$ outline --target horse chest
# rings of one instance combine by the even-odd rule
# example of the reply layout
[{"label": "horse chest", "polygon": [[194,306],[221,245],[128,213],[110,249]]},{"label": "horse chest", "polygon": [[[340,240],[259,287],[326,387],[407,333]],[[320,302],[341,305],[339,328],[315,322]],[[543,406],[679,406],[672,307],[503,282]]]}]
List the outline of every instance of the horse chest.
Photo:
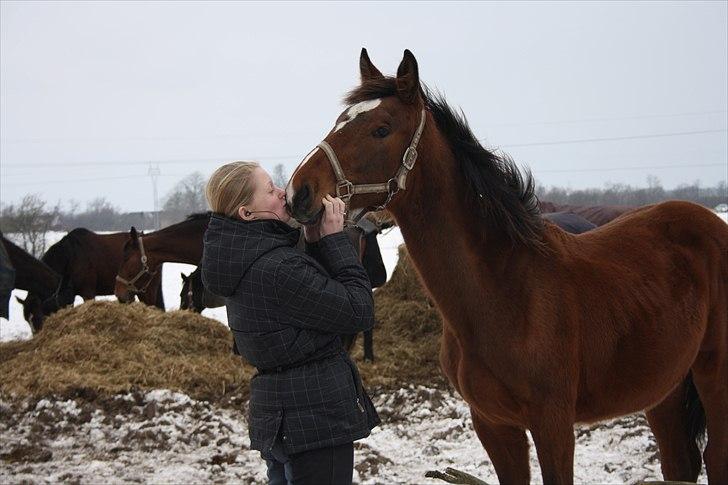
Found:
[{"label": "horse chest", "polygon": [[443,372],[464,400],[480,415],[494,422],[520,425],[524,424],[523,407],[513,395],[513,390],[508,388],[504,383],[504,378],[495,374],[485,363],[478,359],[472,349],[463,346],[451,332],[444,329],[440,358]]}]

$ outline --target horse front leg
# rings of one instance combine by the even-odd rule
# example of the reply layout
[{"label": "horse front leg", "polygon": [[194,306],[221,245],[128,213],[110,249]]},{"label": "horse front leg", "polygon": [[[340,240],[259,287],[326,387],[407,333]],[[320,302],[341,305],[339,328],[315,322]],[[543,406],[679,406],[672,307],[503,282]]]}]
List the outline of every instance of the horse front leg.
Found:
[{"label": "horse front leg", "polygon": [[370,362],[374,362],[373,343],[373,328],[364,332],[364,360]]},{"label": "horse front leg", "polygon": [[569,411],[567,406],[558,406],[552,401],[545,401],[550,404],[541,405],[538,414],[531,419],[532,425],[530,429],[536,450],[541,470],[544,485],[559,484],[573,485],[574,450],[575,446],[574,428],[574,416],[573,411]]},{"label": "horse front leg", "polygon": [[501,485],[514,484],[519,485],[529,483],[530,479],[529,456],[529,446],[525,430],[517,427],[492,424],[478,415],[476,410],[471,407],[471,414],[475,431],[492,462]]}]

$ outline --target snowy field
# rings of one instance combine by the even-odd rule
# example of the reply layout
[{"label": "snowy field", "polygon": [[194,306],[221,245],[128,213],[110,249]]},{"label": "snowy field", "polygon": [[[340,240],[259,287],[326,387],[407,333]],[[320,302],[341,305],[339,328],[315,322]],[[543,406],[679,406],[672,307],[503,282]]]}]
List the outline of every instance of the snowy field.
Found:
[{"label": "snowy field", "polygon": [[[265,466],[257,451],[250,450],[245,413],[193,400],[183,394],[160,390],[141,394],[120,395],[105,404],[47,400],[19,404],[0,401],[0,451],[5,461],[0,468],[0,483],[119,483],[140,482],[163,483],[266,483]],[[473,430],[467,406],[457,396],[445,391],[418,387],[372,396],[384,424],[373,430],[371,436],[355,444],[355,484],[437,484],[446,482],[425,478],[425,472],[453,467],[472,474],[491,483],[497,483],[497,477]],[[576,427],[575,483],[631,483],[661,479],[656,445],[643,417],[632,415],[601,424]],[[531,445],[531,471],[533,483],[542,483],[535,452]],[[708,481],[703,473],[700,483]]]},{"label": "snowy field", "polygon": [[[50,400],[17,402],[0,399],[0,483],[118,483],[141,482],[166,483],[219,482],[266,483],[265,467],[257,451],[250,451],[244,402],[223,407],[166,390],[157,390],[145,393],[121,395],[102,402]],[[355,484],[434,484],[446,482],[425,478],[426,471],[453,467],[480,477],[490,483],[497,483],[495,472],[473,430],[467,406],[452,392],[421,387],[411,387],[372,396],[383,422],[369,437],[355,444]],[[576,427],[575,483],[631,483],[661,479],[657,447],[642,414],[636,414],[607,422]],[[179,308],[180,272],[190,273],[195,267],[181,264],[164,264],[164,295],[168,309]],[[10,321],[0,320],[0,340],[30,338],[30,331],[22,316],[22,308],[12,299]],[[389,277],[397,263],[397,247],[403,241],[397,228],[379,238]],[[533,446],[531,452],[531,473],[533,483],[542,483]],[[224,308],[205,310],[204,315],[227,323]],[[15,290],[14,294],[24,298],[26,292]],[[699,482],[707,482],[704,470]],[[728,214],[719,214],[727,223]]]},{"label": "snowy field", "polygon": [[[11,298],[9,312],[9,319],[0,318],[0,341],[14,340],[31,338],[31,329],[23,317],[22,306],[17,301],[15,297],[25,298],[27,292],[23,290],[14,290]],[[166,310],[180,309],[180,293],[182,286],[181,273],[189,274],[196,268],[192,264],[167,263],[163,264],[163,288]],[[398,255],[398,247],[403,241],[399,228],[396,227],[386,230],[384,234],[377,236],[386,270],[389,279],[397,263]],[[227,325],[227,315],[224,307],[210,309],[205,309],[202,314],[207,317],[218,320]],[[48,236],[48,247],[62,238],[67,233],[63,232],[51,232]],[[116,300],[115,295],[96,297],[100,300]],[[80,304],[84,301],[77,296],[75,304]],[[6,234],[8,238],[13,239],[12,234]]]}]

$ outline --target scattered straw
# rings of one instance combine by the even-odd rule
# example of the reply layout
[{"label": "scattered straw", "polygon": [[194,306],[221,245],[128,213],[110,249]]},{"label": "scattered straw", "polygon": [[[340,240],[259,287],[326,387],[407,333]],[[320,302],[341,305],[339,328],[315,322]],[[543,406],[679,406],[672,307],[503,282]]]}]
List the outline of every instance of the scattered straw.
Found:
[{"label": "scattered straw", "polygon": [[[247,396],[249,381],[256,370],[231,352],[232,338],[229,330],[218,322],[187,311],[164,312],[142,304],[123,305],[115,302],[97,301],[62,310],[47,319],[42,330],[32,340],[0,344],[0,394],[40,397],[52,395],[73,396],[90,394],[107,396],[136,389],[164,388],[181,391],[197,399],[219,399],[232,394]],[[401,245],[398,264],[390,281],[375,292],[376,325],[374,332],[375,363],[363,362],[361,337],[354,353],[367,388],[383,389],[415,384],[434,386],[447,385],[439,367],[439,349],[442,323],[438,313],[423,291],[405,248]]]}]

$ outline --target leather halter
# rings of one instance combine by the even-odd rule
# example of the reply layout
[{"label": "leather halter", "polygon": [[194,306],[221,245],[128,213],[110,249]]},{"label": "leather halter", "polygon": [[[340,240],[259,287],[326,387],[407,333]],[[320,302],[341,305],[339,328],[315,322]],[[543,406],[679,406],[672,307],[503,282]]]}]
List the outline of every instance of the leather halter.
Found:
[{"label": "leather halter", "polygon": [[[317,145],[325,152],[333,170],[337,181],[336,186],[336,196],[344,200],[347,218],[345,222],[348,225],[355,225],[368,211],[379,211],[384,209],[398,191],[406,189],[406,178],[409,171],[413,168],[418,156],[417,147],[424,130],[426,115],[426,110],[422,109],[420,122],[413,136],[411,143],[405,151],[397,173],[385,183],[373,184],[352,184],[345,176],[340,163],[333,149],[325,140]],[[349,208],[351,196],[359,194],[371,194],[373,193],[387,193],[387,197],[383,204],[376,206],[371,206],[362,211],[353,219],[349,218],[350,212]]]},{"label": "leather halter", "polygon": [[[140,248],[142,268],[131,280],[127,280],[118,275],[116,276],[116,280],[126,285],[127,286],[127,290],[135,294],[143,294],[150,284],[154,275],[156,275],[157,271],[151,272],[147,263],[147,258],[143,243],[142,235],[138,235],[138,243]],[[148,281],[140,288],[136,288],[135,284],[144,274],[149,275]]]}]

